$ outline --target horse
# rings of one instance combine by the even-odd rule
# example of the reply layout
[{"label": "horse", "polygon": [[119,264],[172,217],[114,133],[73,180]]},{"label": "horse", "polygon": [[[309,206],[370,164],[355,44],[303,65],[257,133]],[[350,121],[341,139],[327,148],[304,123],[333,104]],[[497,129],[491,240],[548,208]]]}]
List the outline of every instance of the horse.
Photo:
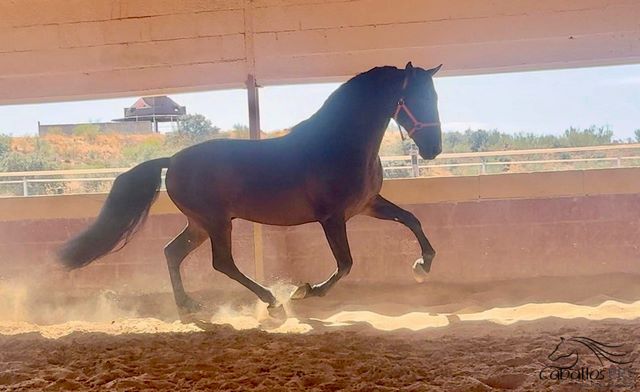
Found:
[{"label": "horse", "polygon": [[434,159],[442,150],[442,136],[433,76],[443,65],[430,69],[414,67],[410,61],[403,69],[390,66],[377,67],[355,76],[334,91],[315,114],[296,125],[284,136],[266,140],[226,139],[210,140],[184,149],[172,156],[144,162],[117,177],[95,222],[60,248],[59,259],[69,269],[80,268],[127,243],[145,219],[161,185],[161,171],[166,168],[166,191],[179,210],[187,217],[187,226],[164,249],[175,301],[180,314],[196,312],[203,307],[185,292],[180,271],[181,262],[208,238],[212,244],[212,267],[246,287],[268,306],[270,314],[282,315],[283,307],[269,289],[243,274],[237,267],[232,256],[231,240],[232,220],[238,218],[263,224],[288,226],[320,222],[337,264],[337,269],[329,278],[317,284],[306,283],[297,288],[290,298],[299,299],[324,295],[343,277],[349,273],[353,263],[347,238],[346,221],[358,214],[399,222],[411,230],[420,244],[422,256],[414,264],[414,272],[427,275],[436,253],[414,215],[379,195],[382,184],[383,172],[378,153],[383,136],[392,117],[414,141],[423,159]]}]

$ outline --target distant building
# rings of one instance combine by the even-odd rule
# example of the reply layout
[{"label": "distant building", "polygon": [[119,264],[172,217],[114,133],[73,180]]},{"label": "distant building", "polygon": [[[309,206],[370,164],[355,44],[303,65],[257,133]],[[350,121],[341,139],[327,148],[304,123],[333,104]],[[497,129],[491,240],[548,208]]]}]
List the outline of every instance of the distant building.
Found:
[{"label": "distant building", "polygon": [[124,117],[112,121],[121,122],[131,122],[148,121],[153,124],[153,129],[158,133],[158,123],[163,122],[177,122],[179,117],[186,114],[186,107],[178,105],[177,103],[167,96],[152,96],[139,98],[131,107],[124,108]]},{"label": "distant building", "polygon": [[124,108],[124,118],[114,119],[113,122],[91,123],[63,124],[49,124],[45,125],[38,123],[38,132],[40,136],[53,133],[70,135],[90,131],[96,131],[101,133],[108,132],[112,132],[128,134],[144,134],[158,132],[158,124],[162,122],[171,122],[176,123],[181,116],[186,114],[186,107],[178,105],[177,103],[167,96],[152,96],[139,98],[131,107]]},{"label": "distant building", "polygon": [[62,134],[69,135],[78,134],[89,131],[96,131],[100,133],[107,133],[111,132],[127,134],[144,134],[153,133],[153,124],[149,121],[140,121],[136,122],[115,122],[93,123],[61,124],[41,124],[38,121],[38,133],[40,137],[49,134]]}]

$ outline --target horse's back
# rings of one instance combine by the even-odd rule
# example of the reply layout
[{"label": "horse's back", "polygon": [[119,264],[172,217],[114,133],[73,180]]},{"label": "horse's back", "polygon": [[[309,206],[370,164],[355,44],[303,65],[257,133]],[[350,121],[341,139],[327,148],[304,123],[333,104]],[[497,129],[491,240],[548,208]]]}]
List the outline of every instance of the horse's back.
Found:
[{"label": "horse's back", "polygon": [[289,225],[305,223],[315,220],[315,214],[306,195],[306,162],[302,157],[286,145],[286,141],[281,138],[261,141],[245,140],[216,140],[199,144],[181,151],[172,158],[167,174],[167,189],[171,198],[184,213],[195,212],[199,214],[224,213],[226,217],[241,218],[259,222],[280,225]]}]

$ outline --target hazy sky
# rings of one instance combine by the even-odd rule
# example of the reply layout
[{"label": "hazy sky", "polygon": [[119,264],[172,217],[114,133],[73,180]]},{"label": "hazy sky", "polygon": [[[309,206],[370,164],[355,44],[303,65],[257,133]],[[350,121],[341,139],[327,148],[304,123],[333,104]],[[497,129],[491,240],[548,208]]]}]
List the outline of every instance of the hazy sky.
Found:
[{"label": "hazy sky", "polygon": [[[640,65],[621,66],[454,77],[441,77],[436,79],[440,112],[445,131],[480,127],[508,132],[560,133],[569,126],[586,127],[593,125],[607,125],[614,130],[617,138],[632,137],[634,130],[640,128]],[[38,120],[44,124],[107,121],[122,116],[123,108],[132,104],[137,97],[130,98],[30,105],[0,106],[0,132],[16,135],[36,134]],[[313,84],[263,88],[260,95],[262,128],[266,131],[290,127],[315,112],[338,84]],[[248,124],[245,90],[232,90],[170,95],[180,104],[186,106],[189,113],[203,113],[222,129],[227,129],[236,123]]]}]

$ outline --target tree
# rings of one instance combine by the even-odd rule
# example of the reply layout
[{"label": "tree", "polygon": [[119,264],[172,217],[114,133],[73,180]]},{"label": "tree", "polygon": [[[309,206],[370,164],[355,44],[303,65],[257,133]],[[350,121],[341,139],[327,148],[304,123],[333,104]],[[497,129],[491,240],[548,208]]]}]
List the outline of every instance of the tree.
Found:
[{"label": "tree", "polygon": [[489,144],[489,132],[483,129],[479,129],[475,131],[467,130],[465,133],[468,137],[470,141],[470,148],[472,152],[486,151]]},{"label": "tree", "polygon": [[635,138],[636,142],[640,143],[640,129],[636,129],[634,133],[635,134]]},{"label": "tree", "polygon": [[212,138],[218,134],[220,130],[218,127],[213,126],[211,121],[201,114],[187,114],[180,117],[178,120],[177,135],[181,138],[192,143],[198,143]]}]

